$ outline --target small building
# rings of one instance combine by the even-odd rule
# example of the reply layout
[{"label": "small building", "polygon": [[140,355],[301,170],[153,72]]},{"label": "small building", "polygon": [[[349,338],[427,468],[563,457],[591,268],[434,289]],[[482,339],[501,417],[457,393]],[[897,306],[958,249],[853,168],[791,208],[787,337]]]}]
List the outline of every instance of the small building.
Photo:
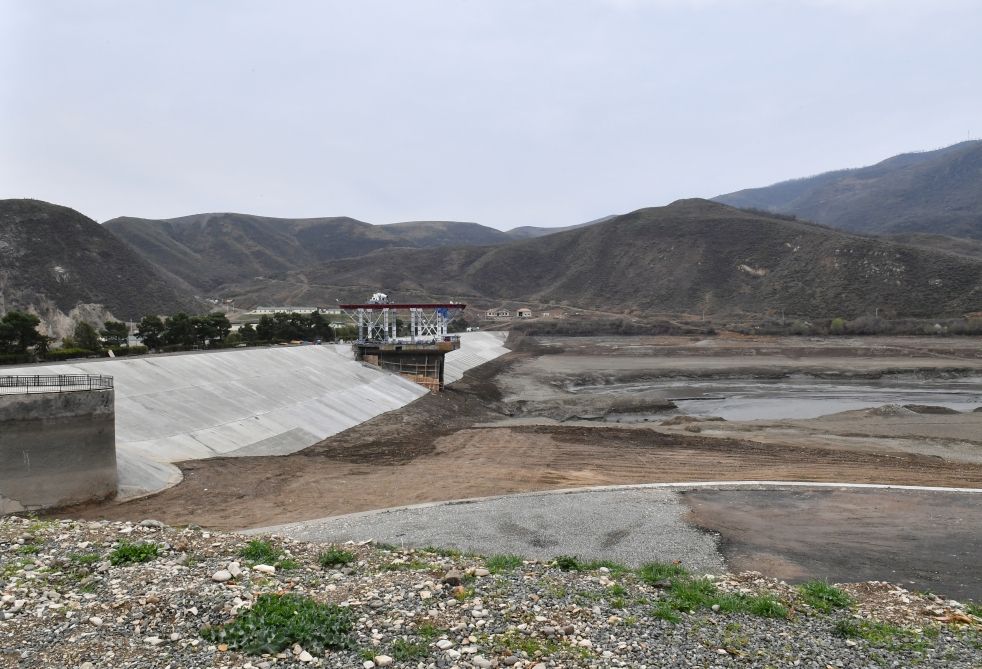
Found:
[{"label": "small building", "polygon": [[248,313],[251,315],[272,315],[278,313],[285,313],[310,314],[321,310],[316,307],[301,307],[279,306],[261,306],[255,308]]},{"label": "small building", "polygon": [[511,313],[508,309],[502,308],[495,308],[493,309],[489,309],[486,313],[486,317],[491,319],[511,318]]},{"label": "small building", "polygon": [[527,319],[532,318],[533,315],[531,309],[527,308],[520,308],[516,311],[518,318],[523,319]]}]

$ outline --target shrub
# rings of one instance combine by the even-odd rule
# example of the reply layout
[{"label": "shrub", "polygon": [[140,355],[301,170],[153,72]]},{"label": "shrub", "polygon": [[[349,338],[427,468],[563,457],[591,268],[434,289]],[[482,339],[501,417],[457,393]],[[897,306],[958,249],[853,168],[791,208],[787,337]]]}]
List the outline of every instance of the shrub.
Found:
[{"label": "shrub", "polygon": [[352,644],[349,633],[353,625],[352,614],[347,608],[320,603],[308,597],[294,594],[262,594],[251,608],[243,612],[233,621],[225,625],[201,628],[201,636],[209,641],[226,643],[231,649],[254,655],[275,654],[295,644],[299,644],[310,653],[320,655],[327,649],[351,648]]},{"label": "shrub", "polygon": [[329,568],[352,563],[356,560],[356,555],[352,552],[332,546],[327,550],[320,553],[318,559],[319,563],[322,568]]},{"label": "shrub", "polygon": [[411,642],[403,638],[398,638],[392,644],[390,651],[393,659],[400,662],[409,662],[423,658],[427,653],[427,646],[425,642]]},{"label": "shrub", "polygon": [[81,348],[61,348],[59,349],[49,350],[45,355],[45,359],[49,361],[57,361],[74,358],[82,358],[97,355],[94,351]]},{"label": "shrub", "polygon": [[152,543],[145,543],[135,544],[123,541],[110,553],[109,558],[111,564],[116,566],[128,564],[143,563],[150,561],[158,556],[158,548],[156,544]]},{"label": "shrub", "polygon": [[34,361],[30,353],[0,353],[0,365],[26,364]]},{"label": "shrub", "polygon": [[561,555],[563,556],[558,556],[553,560],[558,568],[563,571],[583,571],[583,566],[576,556]]}]

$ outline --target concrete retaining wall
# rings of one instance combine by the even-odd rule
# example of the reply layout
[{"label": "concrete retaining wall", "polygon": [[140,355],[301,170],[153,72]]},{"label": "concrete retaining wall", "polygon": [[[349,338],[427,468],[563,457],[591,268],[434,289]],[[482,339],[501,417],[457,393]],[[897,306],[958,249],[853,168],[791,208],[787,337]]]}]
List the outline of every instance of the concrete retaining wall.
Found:
[{"label": "concrete retaining wall", "polygon": [[0,394],[0,514],[59,506],[104,498],[115,494],[117,485],[113,390],[94,390],[60,393]]}]

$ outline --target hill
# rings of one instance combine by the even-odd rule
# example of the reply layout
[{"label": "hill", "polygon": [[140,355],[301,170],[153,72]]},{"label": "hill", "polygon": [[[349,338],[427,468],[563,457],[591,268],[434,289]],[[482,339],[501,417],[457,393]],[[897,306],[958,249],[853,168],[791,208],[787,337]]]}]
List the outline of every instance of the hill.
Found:
[{"label": "hill", "polygon": [[104,227],[149,260],[203,291],[211,291],[226,283],[243,281],[311,266],[330,260],[360,256],[379,249],[397,247],[434,247],[452,245],[481,245],[502,243],[511,240],[507,233],[474,223],[446,221],[419,221],[382,225],[374,225],[346,217],[298,219],[274,218],[231,213],[215,213],[160,220],[123,217],[106,221]]},{"label": "hill", "polygon": [[525,239],[539,237],[556,233],[563,232],[604,222],[616,218],[616,214],[603,217],[586,222],[574,225],[562,227],[551,227],[525,226],[509,229],[506,234],[513,239]]},{"label": "hill", "polygon": [[982,305],[982,262],[947,253],[836,231],[824,226],[746,211],[703,200],[682,200],[666,207],[643,209],[588,227],[493,247],[463,247],[434,250],[381,250],[363,258],[332,261],[313,268],[231,288],[229,293],[246,302],[282,301],[325,302],[334,299],[360,299],[378,289],[404,299],[431,298],[566,305],[621,313],[696,310],[705,304],[710,311],[735,310],[757,313],[780,310],[806,316],[857,316],[877,308],[903,316],[933,316],[979,310]]},{"label": "hill", "polygon": [[766,187],[743,190],[716,197],[715,201],[734,206],[788,214],[851,231],[879,234],[926,233],[982,239],[982,141],[967,141],[940,150],[898,155],[869,167],[841,170],[806,178],[782,182]]},{"label": "hill", "polygon": [[36,200],[8,199],[0,202],[0,310],[34,309],[50,326],[81,305],[103,305],[117,319],[135,320],[149,313],[173,313],[180,310],[201,311],[201,305],[196,302],[189,287],[180,285],[133,251],[96,222],[71,209]]}]

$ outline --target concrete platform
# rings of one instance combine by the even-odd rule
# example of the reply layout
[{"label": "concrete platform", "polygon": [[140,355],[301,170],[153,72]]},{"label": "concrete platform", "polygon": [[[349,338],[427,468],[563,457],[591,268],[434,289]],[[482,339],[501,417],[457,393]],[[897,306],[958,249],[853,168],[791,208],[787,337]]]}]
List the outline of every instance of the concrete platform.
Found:
[{"label": "concrete platform", "polygon": [[863,485],[763,482],[666,484],[609,487],[526,494],[404,507],[249,530],[248,534],[278,534],[304,540],[332,543],[372,539],[397,545],[450,547],[485,554],[510,553],[544,559],[573,554],[585,559],[608,559],[635,566],[648,562],[680,560],[693,573],[756,570],[791,582],[823,577],[833,582],[883,580],[960,599],[982,600],[982,490]]}]

